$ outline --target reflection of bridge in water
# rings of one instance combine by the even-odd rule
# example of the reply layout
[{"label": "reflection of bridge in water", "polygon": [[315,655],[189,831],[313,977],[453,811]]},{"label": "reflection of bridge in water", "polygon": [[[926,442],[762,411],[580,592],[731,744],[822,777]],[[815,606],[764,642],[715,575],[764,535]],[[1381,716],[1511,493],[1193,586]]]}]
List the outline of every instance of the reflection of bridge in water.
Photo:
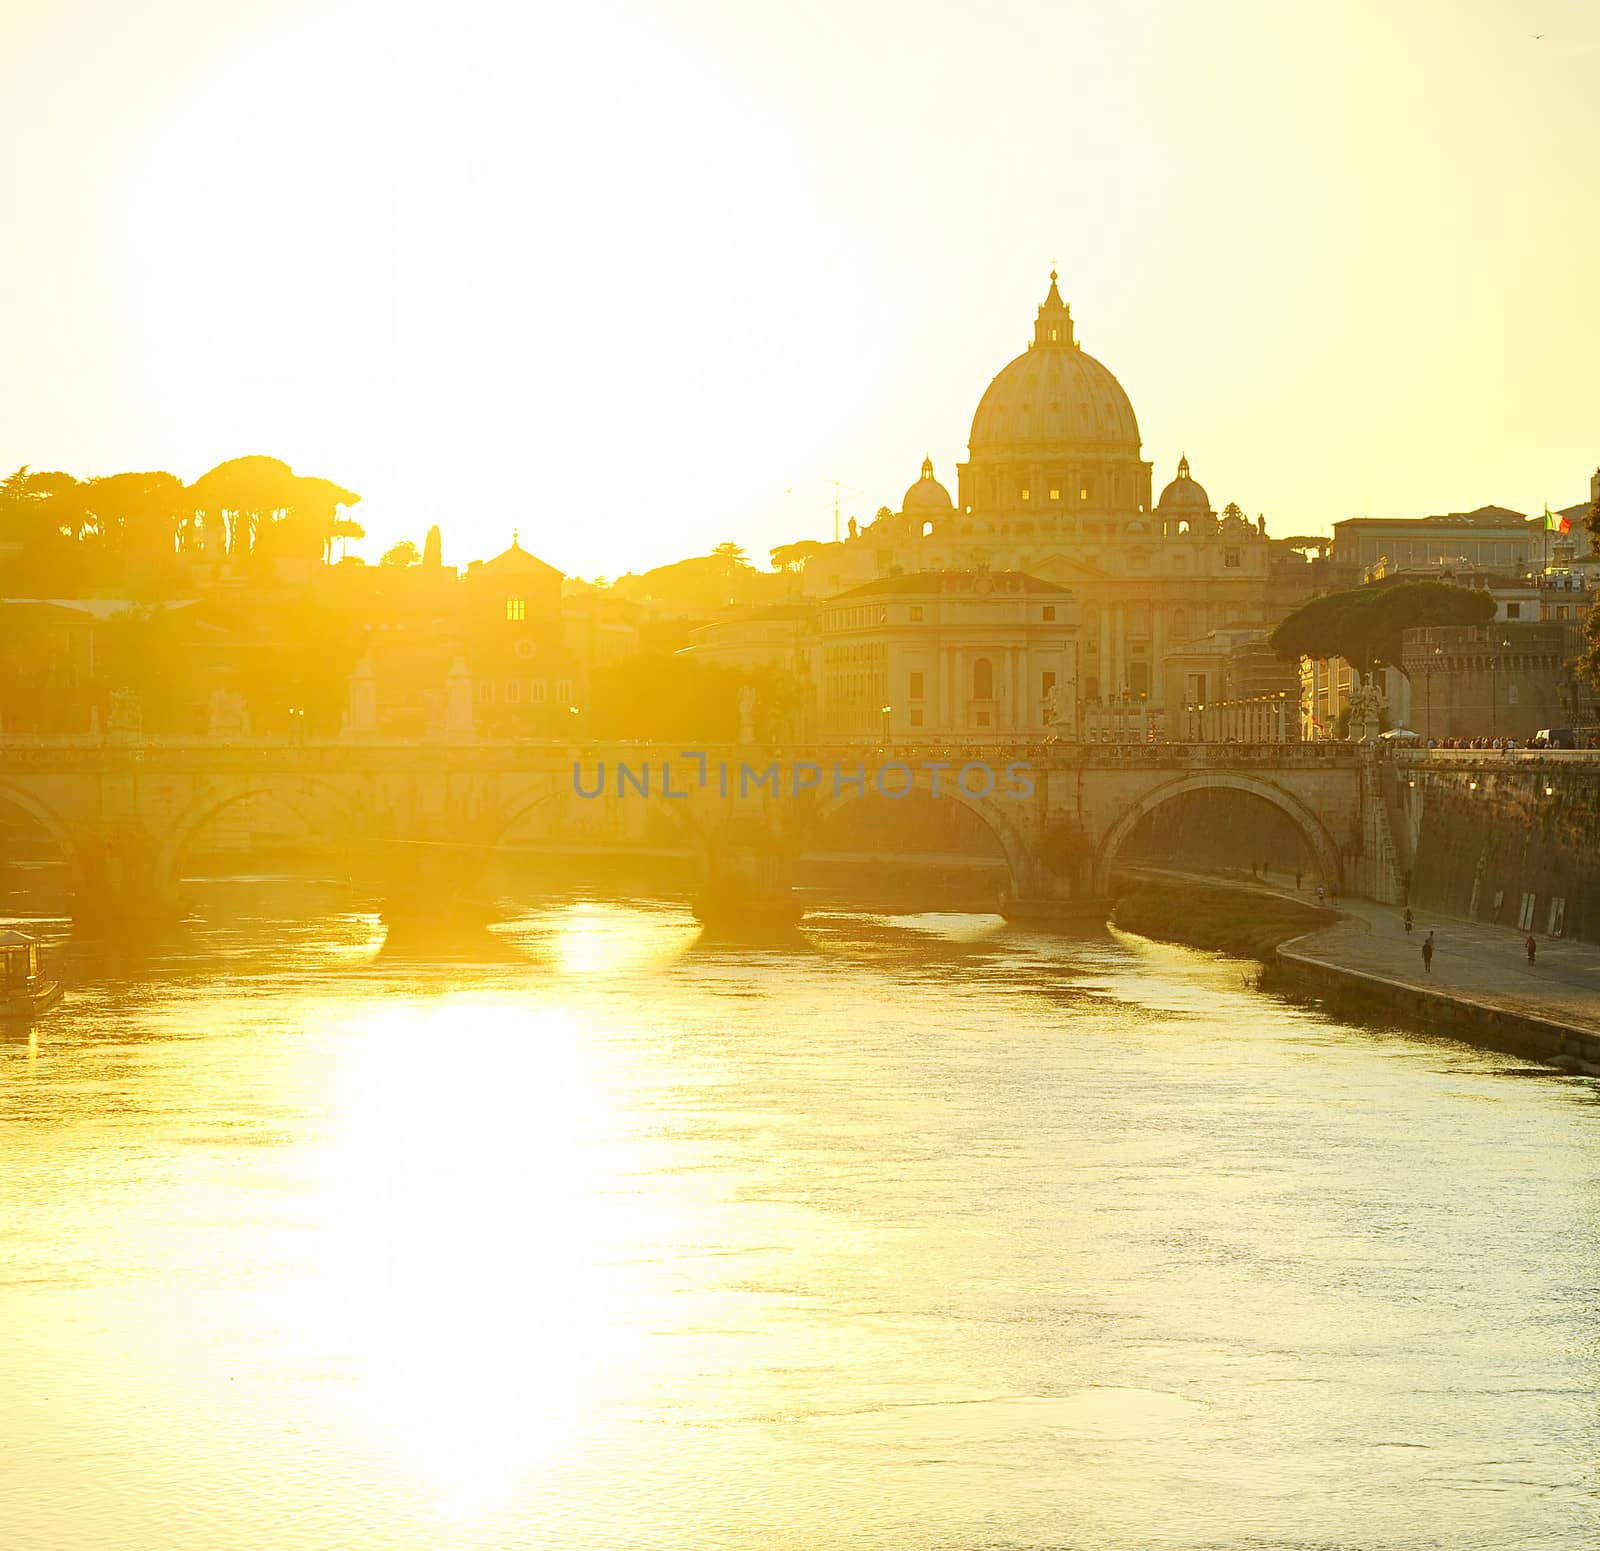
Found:
[{"label": "reflection of bridge in water", "polygon": [[456,888],[477,859],[511,848],[577,855],[672,853],[693,858],[703,883],[749,894],[786,889],[798,857],[829,850],[826,825],[855,804],[870,803],[886,814],[907,795],[958,806],[986,829],[1009,876],[1009,894],[1017,909],[1064,907],[1104,896],[1119,853],[1141,819],[1196,792],[1231,793],[1272,807],[1292,825],[1316,871],[1336,888],[1394,898],[1393,866],[1373,759],[1352,745],[1091,744],[766,748],[728,746],[689,753],[664,745],[209,742],[32,741],[0,744],[0,803],[26,814],[53,840],[74,881],[79,910],[171,911],[187,853],[211,822],[243,802],[269,803],[285,810],[377,888],[426,899],[446,868]]}]

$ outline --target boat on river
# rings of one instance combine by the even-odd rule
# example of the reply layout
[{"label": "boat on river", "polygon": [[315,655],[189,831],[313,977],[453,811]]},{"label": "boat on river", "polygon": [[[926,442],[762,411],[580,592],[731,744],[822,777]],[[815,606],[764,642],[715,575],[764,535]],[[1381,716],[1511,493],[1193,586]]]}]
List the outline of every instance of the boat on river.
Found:
[{"label": "boat on river", "polygon": [[2,929],[0,933],[0,1020],[19,1020],[37,1016],[55,1005],[62,997],[61,983],[45,974],[40,946],[36,940],[15,929]]}]

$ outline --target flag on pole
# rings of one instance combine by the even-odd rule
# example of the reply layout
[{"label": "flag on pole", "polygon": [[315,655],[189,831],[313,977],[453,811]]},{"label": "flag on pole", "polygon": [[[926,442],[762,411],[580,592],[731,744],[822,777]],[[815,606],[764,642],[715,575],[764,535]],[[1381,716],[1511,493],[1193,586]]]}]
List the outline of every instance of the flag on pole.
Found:
[{"label": "flag on pole", "polygon": [[1552,513],[1546,503],[1544,510],[1544,529],[1548,532],[1566,533],[1570,531],[1570,519],[1565,516],[1558,516]]}]

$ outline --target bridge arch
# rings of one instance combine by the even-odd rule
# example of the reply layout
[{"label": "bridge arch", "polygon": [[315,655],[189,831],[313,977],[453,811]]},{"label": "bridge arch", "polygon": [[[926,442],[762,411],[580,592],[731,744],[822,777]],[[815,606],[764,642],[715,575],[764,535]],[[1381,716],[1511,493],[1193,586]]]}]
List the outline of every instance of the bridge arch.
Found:
[{"label": "bridge arch", "polygon": [[[918,772],[907,794],[912,791],[939,800],[948,800],[974,815],[988,830],[998,844],[1007,868],[1009,892],[1013,899],[1030,893],[1028,884],[1033,875],[1031,853],[1020,831],[1002,811],[1000,800],[993,797],[976,799],[960,788],[953,766],[944,770],[935,793],[933,779]],[[842,792],[819,798],[809,812],[813,823],[819,825],[848,806],[867,800],[870,794]]]},{"label": "bridge arch", "polygon": [[[611,764],[606,764],[606,778],[609,783],[601,796],[578,796],[573,785],[564,783],[558,775],[523,789],[487,816],[483,832],[487,844],[498,848],[518,825],[535,815],[547,815],[559,822],[564,818],[596,812],[608,816],[626,816],[628,811],[622,804],[632,805],[648,819],[661,815],[670,822],[664,827],[681,841],[686,854],[705,842],[698,803],[687,800],[665,800],[657,797],[658,787],[652,784],[649,798],[639,794],[618,798]],[[658,765],[651,765],[651,782],[658,780]],[[585,771],[585,779],[592,779],[595,772]]]},{"label": "bridge arch", "polygon": [[1191,772],[1155,787],[1136,800],[1112,825],[1102,840],[1095,868],[1095,892],[1100,895],[1109,894],[1112,872],[1121,846],[1142,818],[1173,799],[1201,790],[1232,789],[1261,798],[1281,811],[1295,826],[1316,859],[1319,870],[1334,891],[1342,892],[1342,867],[1338,849],[1318,815],[1290,791],[1271,782],[1241,772],[1223,771]]},{"label": "bridge arch", "polygon": [[293,812],[314,835],[348,835],[350,805],[343,793],[320,781],[308,792],[302,779],[298,778],[291,784],[258,779],[241,781],[237,786],[223,791],[212,790],[196,801],[181,815],[157,856],[154,881],[158,898],[169,899],[175,894],[181,858],[200,830],[220,813],[237,804],[262,796]]},{"label": "bridge arch", "polygon": [[60,851],[68,872],[70,882],[75,889],[81,880],[82,859],[77,844],[63,819],[50,808],[26,790],[8,783],[0,783],[0,804],[8,805],[26,814],[43,828]]}]

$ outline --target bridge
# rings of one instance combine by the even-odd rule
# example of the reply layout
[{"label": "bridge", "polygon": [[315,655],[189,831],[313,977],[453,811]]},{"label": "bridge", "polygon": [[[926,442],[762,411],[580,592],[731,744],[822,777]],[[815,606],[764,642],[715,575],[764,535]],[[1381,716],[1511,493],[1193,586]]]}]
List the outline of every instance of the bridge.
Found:
[{"label": "bridge", "polygon": [[962,807],[988,829],[1008,873],[1010,902],[1019,915],[1103,899],[1120,851],[1142,819],[1190,793],[1221,790],[1268,804],[1291,822],[1319,874],[1337,890],[1393,900],[1400,890],[1374,749],[1352,744],[1026,744],[679,748],[654,744],[212,741],[34,739],[0,743],[0,812],[25,813],[52,839],[73,881],[77,914],[142,915],[174,911],[186,855],[210,822],[243,801],[267,801],[296,816],[306,833],[348,858],[353,874],[370,868],[377,887],[426,897],[441,869],[453,879],[517,834],[569,852],[670,851],[695,860],[702,891],[786,892],[795,864],[828,820],[856,802],[891,805],[912,794]]}]

